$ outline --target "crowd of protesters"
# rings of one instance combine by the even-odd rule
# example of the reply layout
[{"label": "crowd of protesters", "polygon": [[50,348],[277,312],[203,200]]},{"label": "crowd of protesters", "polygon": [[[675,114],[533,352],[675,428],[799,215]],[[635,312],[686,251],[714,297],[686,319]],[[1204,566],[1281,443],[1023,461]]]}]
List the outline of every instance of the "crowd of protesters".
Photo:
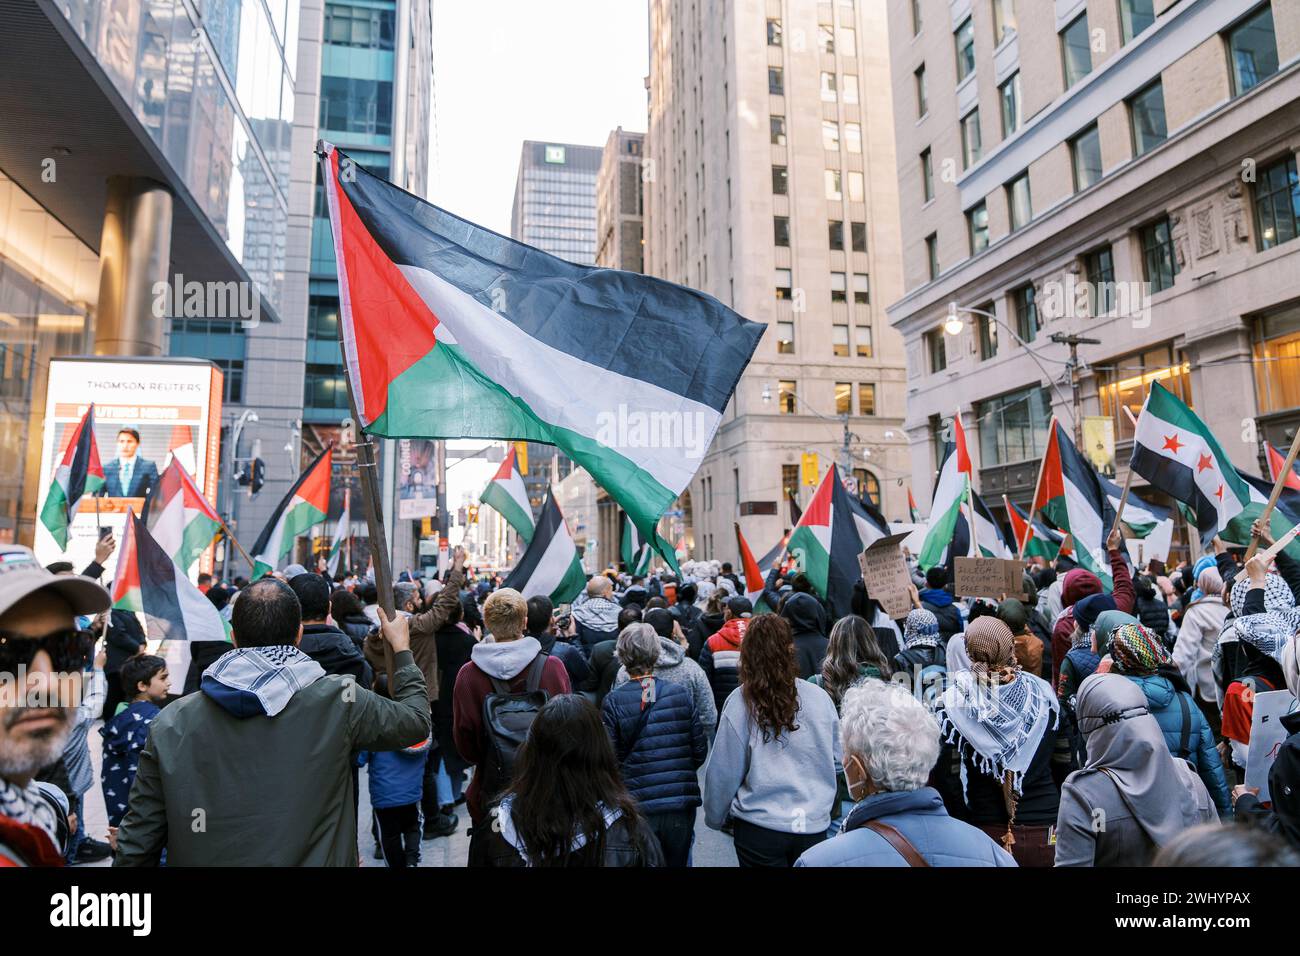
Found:
[{"label": "crowd of protesters", "polygon": [[[26,548],[0,545],[0,865],[84,864],[112,857],[114,865],[356,865],[364,852],[394,868],[418,865],[423,842],[469,831],[469,866],[691,866],[697,822],[730,835],[740,866],[1093,866],[1300,863],[1300,713],[1281,717],[1287,736],[1268,775],[1269,801],[1245,783],[1254,701],[1262,692],[1299,689],[1300,566],[1282,551],[1271,562],[1219,544],[1196,562],[1135,568],[1115,534],[1109,539],[1109,583],[1067,557],[1027,560],[1020,593],[997,601],[956,595],[950,567],[912,568],[911,611],[892,620],[859,581],[850,614],[836,616],[799,569],[777,565],[749,595],[729,564],[702,560],[643,576],[596,573],[569,606],[499,586],[501,579],[472,573],[458,549],[441,578],[403,573],[393,587],[393,618],[383,612],[373,580],[355,573],[336,580],[296,565],[256,581],[199,584],[230,625],[232,641],[190,645],[186,673],[171,673],[132,613],[109,609],[108,594],[95,580],[114,543],[105,541],[90,568],[40,567]],[[108,833],[86,833],[86,797],[95,789],[90,748],[97,747]],[[361,786],[368,787],[370,819],[357,819]]]}]

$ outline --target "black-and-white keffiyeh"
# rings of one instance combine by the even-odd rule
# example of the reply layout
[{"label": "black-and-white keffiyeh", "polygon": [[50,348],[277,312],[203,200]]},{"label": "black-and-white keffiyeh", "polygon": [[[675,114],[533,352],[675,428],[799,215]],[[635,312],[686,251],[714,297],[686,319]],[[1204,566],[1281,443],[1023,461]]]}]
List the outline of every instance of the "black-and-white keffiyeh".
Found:
[{"label": "black-and-white keffiyeh", "polygon": [[[1271,573],[1265,577],[1264,590],[1265,609],[1269,612],[1289,610],[1295,608],[1295,600],[1290,588],[1279,575]],[[1242,617],[1247,594],[1252,588],[1249,581],[1243,575],[1239,575],[1233,586],[1230,597],[1231,609],[1235,617]]]},{"label": "black-and-white keffiyeh", "polygon": [[41,793],[35,782],[31,782],[25,787],[21,787],[9,781],[0,779],[0,816],[8,817],[23,825],[34,826],[44,831],[57,846],[57,818],[52,806]]},{"label": "black-and-white keffiyeh", "polygon": [[1013,775],[1012,786],[1017,793],[1022,790],[1023,778],[1047,730],[1056,725],[1059,713],[1059,702],[1048,683],[1022,671],[1008,684],[994,684],[967,670],[950,675],[952,682],[943,695],[941,708],[938,713],[945,742],[959,744],[973,757],[980,772],[1001,779],[1009,771]]},{"label": "black-and-white keffiyeh", "polygon": [[295,647],[286,644],[263,647],[236,648],[223,655],[203,672],[201,689],[224,707],[240,716],[252,716],[258,713],[273,717],[285,709],[295,693],[325,676],[325,672],[321,665]]},{"label": "black-and-white keffiyeh", "polygon": [[1300,629],[1300,611],[1290,609],[1236,617],[1232,622],[1232,629],[1237,639],[1252,646],[1264,654],[1281,663],[1283,651],[1287,643]]},{"label": "black-and-white keffiyeh", "polygon": [[[511,813],[513,796],[506,796],[492,813],[496,816],[496,824],[503,838],[510,844],[529,867],[534,865],[522,838],[514,826]],[[603,807],[604,826],[606,833],[622,815],[622,809]],[[586,845],[590,836],[585,833],[578,833],[571,844],[571,852],[576,852]]]}]

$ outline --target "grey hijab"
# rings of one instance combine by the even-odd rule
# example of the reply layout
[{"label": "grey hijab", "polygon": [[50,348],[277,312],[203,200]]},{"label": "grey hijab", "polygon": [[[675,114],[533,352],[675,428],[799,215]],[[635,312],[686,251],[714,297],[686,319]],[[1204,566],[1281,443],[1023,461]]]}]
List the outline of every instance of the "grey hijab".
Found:
[{"label": "grey hijab", "polygon": [[1118,674],[1094,674],[1083,681],[1077,696],[1078,721],[1087,741],[1087,764],[1071,777],[1107,773],[1138,825],[1159,848],[1186,829],[1201,822],[1194,786],[1195,776],[1185,761],[1174,761],[1156,719],[1150,714],[1144,693],[1136,683]]}]

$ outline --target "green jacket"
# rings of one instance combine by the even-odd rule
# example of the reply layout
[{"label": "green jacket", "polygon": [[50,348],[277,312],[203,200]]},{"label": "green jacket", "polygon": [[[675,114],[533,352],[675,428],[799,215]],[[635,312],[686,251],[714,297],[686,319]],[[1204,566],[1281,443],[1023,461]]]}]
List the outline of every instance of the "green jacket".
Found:
[{"label": "green jacket", "polygon": [[351,677],[325,676],[297,691],[278,716],[235,717],[201,691],[172,702],[153,722],[119,833],[115,866],[157,866],[165,848],[167,866],[358,866],[357,825],[352,782],[353,755],[360,750],[391,751],[415,744],[430,736],[431,722],[424,678],[408,650],[397,655],[391,701],[357,686]]}]

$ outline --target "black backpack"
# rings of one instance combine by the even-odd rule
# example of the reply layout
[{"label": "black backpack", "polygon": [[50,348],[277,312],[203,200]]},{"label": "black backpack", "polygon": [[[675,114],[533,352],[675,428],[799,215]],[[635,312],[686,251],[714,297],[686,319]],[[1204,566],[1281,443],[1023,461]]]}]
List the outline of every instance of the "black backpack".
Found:
[{"label": "black backpack", "polygon": [[481,786],[485,803],[493,801],[507,789],[512,780],[517,752],[527,736],[532,723],[549,698],[549,693],[539,688],[548,655],[540,652],[529,665],[525,689],[522,693],[513,693],[508,682],[491,676],[493,692],[486,695],[483,702],[483,725],[486,737],[485,756],[479,769],[483,775]]}]

